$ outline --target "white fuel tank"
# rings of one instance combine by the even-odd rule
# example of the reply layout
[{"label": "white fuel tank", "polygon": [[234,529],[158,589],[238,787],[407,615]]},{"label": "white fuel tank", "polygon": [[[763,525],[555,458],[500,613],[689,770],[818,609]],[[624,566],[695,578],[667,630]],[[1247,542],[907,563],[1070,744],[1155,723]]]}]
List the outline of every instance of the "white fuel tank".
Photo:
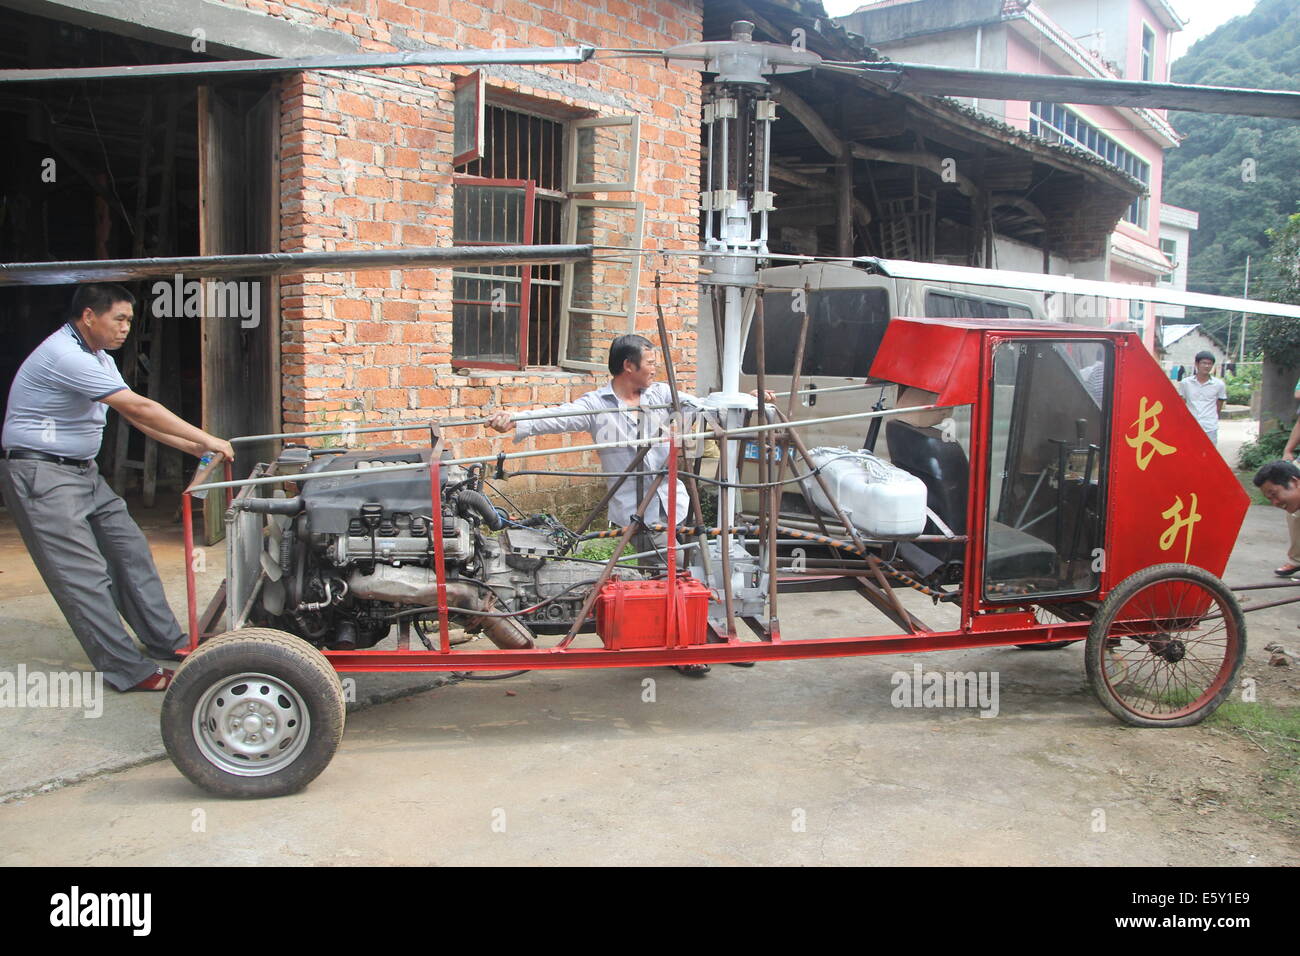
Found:
[{"label": "white fuel tank", "polygon": [[[867,452],[840,447],[818,447],[810,450],[809,458],[819,468],[827,485],[854,526],[866,536],[895,539],[915,537],[923,532],[926,522],[927,489],[921,479]],[[802,481],[805,495],[813,506],[828,515],[834,516],[834,511],[815,478],[809,477]]]}]

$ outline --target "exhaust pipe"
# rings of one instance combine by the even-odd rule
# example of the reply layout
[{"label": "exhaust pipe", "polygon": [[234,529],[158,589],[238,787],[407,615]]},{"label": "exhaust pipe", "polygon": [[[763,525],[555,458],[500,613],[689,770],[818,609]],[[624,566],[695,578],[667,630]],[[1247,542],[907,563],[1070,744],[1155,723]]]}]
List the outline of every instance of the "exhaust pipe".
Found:
[{"label": "exhaust pipe", "polygon": [[[348,582],[352,597],[416,606],[432,606],[437,604],[437,580],[431,569],[380,565],[371,574],[353,573]],[[513,650],[532,649],[535,645],[531,630],[515,618],[465,616],[467,620],[466,629],[472,631],[481,630],[498,648]],[[448,581],[446,585],[447,604],[483,613],[493,611],[497,608],[496,596],[476,585],[461,581]]]}]

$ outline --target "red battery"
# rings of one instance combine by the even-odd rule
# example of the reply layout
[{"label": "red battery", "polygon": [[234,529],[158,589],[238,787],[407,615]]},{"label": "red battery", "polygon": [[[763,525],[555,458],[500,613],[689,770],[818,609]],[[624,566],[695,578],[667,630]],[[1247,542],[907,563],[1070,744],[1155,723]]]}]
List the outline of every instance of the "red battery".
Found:
[{"label": "red battery", "polygon": [[[602,588],[596,603],[596,629],[605,647],[611,649],[667,647],[667,581],[618,581],[608,583]],[[679,576],[676,582],[677,619],[678,623],[677,644],[700,644],[707,642],[707,619],[710,591],[702,584],[690,576]]]}]

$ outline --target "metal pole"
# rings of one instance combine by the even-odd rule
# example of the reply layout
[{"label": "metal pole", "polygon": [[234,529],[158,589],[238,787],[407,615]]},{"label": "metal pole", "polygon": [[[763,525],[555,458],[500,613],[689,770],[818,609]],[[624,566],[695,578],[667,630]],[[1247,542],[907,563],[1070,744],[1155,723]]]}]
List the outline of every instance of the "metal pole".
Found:
[{"label": "metal pole", "polygon": [[[739,436],[760,434],[766,431],[800,428],[819,424],[933,410],[940,406],[927,405],[889,409],[878,412],[857,413],[791,422],[785,421],[735,429],[723,434],[734,440]],[[307,473],[292,476],[292,481],[299,483],[313,479],[389,473],[426,469],[426,464],[418,463],[379,466],[374,468]],[[499,460],[512,460],[553,455],[555,450],[539,450],[504,454],[453,459],[442,462],[443,466],[495,463]],[[191,485],[190,491],[204,491],[219,488],[232,488],[276,483],[286,480],[279,475],[270,477],[198,484]],[[644,446],[668,440],[664,438],[649,438],[642,440],[635,440],[564,447],[567,452],[597,451],[607,448]],[[714,432],[694,432],[678,438],[718,438]]]},{"label": "metal pole", "polygon": [[[736,631],[731,571],[731,543],[730,539],[731,511],[731,490],[728,484],[719,486],[718,493],[719,500],[718,513],[724,602],[726,618],[727,636],[728,641],[736,640]],[[727,442],[721,429],[714,428],[719,447],[719,474],[729,474]]]},{"label": "metal pole", "polygon": [[[1239,362],[1244,362],[1244,351],[1246,336],[1246,329],[1247,313],[1243,311],[1241,333],[1239,345]],[[1251,257],[1248,253],[1246,260],[1245,276],[1243,286],[1243,298],[1248,298],[1248,291]]]}]

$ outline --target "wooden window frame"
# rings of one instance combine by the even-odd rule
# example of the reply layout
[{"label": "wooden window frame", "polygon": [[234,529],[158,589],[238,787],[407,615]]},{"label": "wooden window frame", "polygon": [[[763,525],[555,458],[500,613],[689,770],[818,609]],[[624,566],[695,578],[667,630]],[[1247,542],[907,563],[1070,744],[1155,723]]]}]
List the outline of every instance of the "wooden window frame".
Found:
[{"label": "wooden window frame", "polygon": [[473,85],[475,101],[473,112],[475,126],[474,137],[474,145],[467,151],[460,153],[453,152],[453,167],[477,160],[482,157],[485,146],[485,122],[486,106],[484,78],[481,71],[475,71],[467,75],[455,78],[453,82],[453,144],[455,143],[456,123],[455,109],[456,101],[464,89]]},{"label": "wooden window frame", "polygon": [[[520,265],[520,293],[518,338],[519,346],[519,363],[506,363],[460,358],[454,353],[454,338],[451,362],[454,367],[494,370],[523,370],[528,364],[528,334],[531,299],[531,265]],[[480,186],[524,189],[524,218],[522,244],[532,244],[534,224],[534,205],[536,185],[533,180],[497,179],[455,175],[453,179],[453,189],[462,186]],[[472,276],[477,274],[453,269],[453,294],[451,300],[453,315],[457,304],[490,304],[477,301],[457,300],[454,296],[454,281],[458,274],[462,276]],[[492,246],[498,243],[456,240],[458,245],[469,246]]]},{"label": "wooden window frame", "polygon": [[[628,289],[628,305],[626,313],[572,308],[574,262],[564,265],[560,321],[560,341],[559,364],[561,368],[594,371],[608,370],[607,363],[573,359],[568,356],[570,321],[571,315],[576,311],[583,315],[618,317],[625,317],[625,326],[619,335],[634,332],[639,293],[640,275],[642,257],[639,251],[629,251],[627,256],[631,274]],[[569,245],[577,242],[577,210],[584,207],[598,207],[634,210],[635,244],[639,247],[643,237],[644,223],[644,203],[638,201],[570,198],[565,204],[565,240]]]},{"label": "wooden window frame", "polygon": [[[569,154],[565,159],[565,190],[569,195],[617,192],[635,192],[638,178],[639,158],[639,128],[640,118],[638,113],[620,116],[606,116],[569,120],[566,139]],[[608,182],[578,182],[577,175],[579,154],[578,137],[581,130],[608,127],[629,127],[631,140],[628,146],[628,178],[622,181]]]}]

